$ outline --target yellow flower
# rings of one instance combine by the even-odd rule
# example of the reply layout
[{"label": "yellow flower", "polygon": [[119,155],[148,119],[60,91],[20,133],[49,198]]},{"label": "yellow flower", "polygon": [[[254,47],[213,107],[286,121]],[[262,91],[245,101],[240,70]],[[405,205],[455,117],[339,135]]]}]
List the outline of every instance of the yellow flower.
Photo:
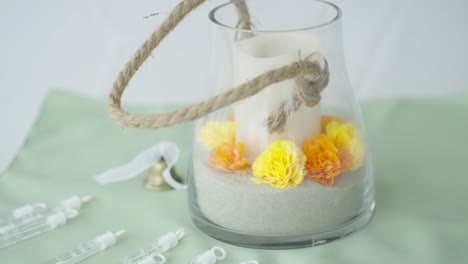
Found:
[{"label": "yellow flower", "polygon": [[340,148],[348,146],[355,136],[355,130],[353,126],[349,123],[340,123],[335,121],[331,121],[326,125],[325,130],[325,134],[332,140],[336,147]]},{"label": "yellow flower", "polygon": [[274,187],[282,189],[290,187],[295,187],[302,183],[305,173],[304,168],[305,160],[306,160],[305,156],[296,146],[292,141],[275,141],[257,158],[252,167],[254,177],[251,179],[256,183],[267,183]]},{"label": "yellow flower", "polygon": [[240,142],[233,143],[231,142],[227,142],[217,147],[212,153],[210,159],[209,164],[215,168],[227,172],[233,172],[242,173],[246,172],[246,169],[250,166],[249,161],[245,158],[244,151],[244,144]]},{"label": "yellow flower", "polygon": [[327,124],[333,121],[340,123],[346,123],[346,121],[342,119],[341,118],[336,116],[331,116],[325,115],[321,117],[321,132],[324,133],[325,133]]},{"label": "yellow flower", "polygon": [[360,134],[358,130],[354,128],[352,124],[341,119],[332,117],[327,117],[322,120],[322,133],[325,133],[333,142],[335,146],[339,149],[340,153],[340,157],[343,159],[342,162],[346,160],[346,164],[351,164],[342,170],[346,170],[349,169],[353,170],[361,167],[364,157],[364,148],[362,143]]},{"label": "yellow flower", "polygon": [[235,123],[232,121],[223,122],[215,121],[210,121],[205,124],[201,130],[201,133],[199,139],[205,146],[208,150],[212,150],[218,147],[224,143],[233,143],[235,140]]},{"label": "yellow flower", "polygon": [[338,148],[336,147],[331,139],[325,135],[321,134],[304,142],[303,149],[305,155],[307,159],[305,165],[307,173],[305,177],[321,184],[330,186],[334,184],[334,178],[341,173],[341,165]]},{"label": "yellow flower", "polygon": [[349,169],[354,170],[359,168],[362,166],[364,159],[364,148],[359,136],[356,136],[350,143],[347,149],[349,150],[350,154],[352,157],[351,168]]}]

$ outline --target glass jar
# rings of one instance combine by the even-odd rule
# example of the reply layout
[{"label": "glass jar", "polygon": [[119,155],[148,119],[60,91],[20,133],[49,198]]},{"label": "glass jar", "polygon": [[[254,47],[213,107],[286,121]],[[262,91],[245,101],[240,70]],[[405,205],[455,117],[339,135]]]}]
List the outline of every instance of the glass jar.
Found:
[{"label": "glass jar", "polygon": [[298,99],[297,88],[303,86],[313,86],[313,77],[292,79],[272,84],[256,94],[208,115],[197,122],[191,163],[189,189],[189,205],[193,222],[200,230],[218,240],[242,246],[258,248],[293,248],[319,245],[345,236],[363,227],[371,219],[375,202],[371,157],[365,143],[365,136],[361,114],[349,83],[344,61],[341,36],[341,11],[336,5],[320,0],[296,0],[284,1],[256,0],[246,2],[251,19],[248,26],[239,17],[235,1],[223,4],[212,10],[209,15],[213,27],[212,70],[213,94],[221,94],[265,72],[301,60],[314,60],[320,65],[324,87],[315,103],[305,103]]}]

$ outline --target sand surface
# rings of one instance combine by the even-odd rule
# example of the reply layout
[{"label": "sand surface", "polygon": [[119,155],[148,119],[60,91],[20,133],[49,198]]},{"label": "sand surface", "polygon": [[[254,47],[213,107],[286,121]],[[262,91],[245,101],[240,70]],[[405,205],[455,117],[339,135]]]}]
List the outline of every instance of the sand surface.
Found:
[{"label": "sand surface", "polygon": [[307,179],[299,187],[281,190],[266,184],[257,184],[251,181],[247,176],[225,173],[214,169],[201,159],[193,159],[195,184],[199,207],[204,215],[213,222],[223,227],[242,232],[247,232],[265,235],[296,235],[320,232],[348,222],[353,216],[357,215],[364,201],[364,172],[362,168],[353,172],[349,172],[338,176],[334,186],[324,186]]}]

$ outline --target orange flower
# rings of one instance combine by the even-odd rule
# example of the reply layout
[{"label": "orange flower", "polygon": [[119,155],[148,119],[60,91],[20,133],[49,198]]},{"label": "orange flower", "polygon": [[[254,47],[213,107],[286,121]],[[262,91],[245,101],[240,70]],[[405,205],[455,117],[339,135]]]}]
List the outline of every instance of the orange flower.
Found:
[{"label": "orange flower", "polygon": [[226,142],[217,147],[211,154],[209,164],[213,167],[226,172],[234,172],[241,173],[246,172],[246,169],[250,166],[249,161],[245,158],[244,151],[244,144],[240,142]]},{"label": "orange flower", "polygon": [[325,135],[321,134],[304,142],[303,151],[307,159],[306,162],[305,167],[307,171],[306,178],[313,180],[321,184],[330,186],[334,184],[334,178],[341,173],[341,163],[339,154],[339,151],[330,138]]},{"label": "orange flower", "polygon": [[343,148],[345,149],[340,149],[338,154],[340,161],[341,165],[341,169],[342,171],[346,171],[352,169],[353,169],[353,164],[354,160],[353,156],[348,148]]}]

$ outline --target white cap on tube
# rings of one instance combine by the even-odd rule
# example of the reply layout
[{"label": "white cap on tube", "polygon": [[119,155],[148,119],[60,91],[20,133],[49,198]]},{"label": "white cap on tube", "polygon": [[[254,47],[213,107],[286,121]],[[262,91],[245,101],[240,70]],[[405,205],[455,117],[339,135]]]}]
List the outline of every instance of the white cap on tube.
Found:
[{"label": "white cap on tube", "polygon": [[82,204],[91,200],[92,198],[92,196],[90,195],[86,195],[82,197],[76,196],[78,195],[74,195],[72,196],[61,201],[60,201],[59,205],[64,209],[71,210],[77,210],[81,208]]},{"label": "white cap on tube", "polygon": [[97,237],[95,241],[101,250],[103,250],[114,245],[116,242],[118,237],[122,236],[126,231],[127,230],[121,230],[115,233],[109,232],[107,232]]},{"label": "white cap on tube", "polygon": [[62,212],[58,212],[53,214],[52,214],[47,217],[47,224],[53,229],[54,229],[65,224],[67,220],[67,219],[66,215]]},{"label": "white cap on tube", "polygon": [[222,260],[226,258],[226,253],[224,249],[220,247],[216,246],[211,249],[204,252],[197,256],[193,262],[191,263],[200,264],[215,264],[218,260]]},{"label": "white cap on tube", "polygon": [[143,258],[142,259],[137,261],[136,264],[162,264],[166,262],[166,259],[162,254],[156,253],[149,256],[147,256]]}]

